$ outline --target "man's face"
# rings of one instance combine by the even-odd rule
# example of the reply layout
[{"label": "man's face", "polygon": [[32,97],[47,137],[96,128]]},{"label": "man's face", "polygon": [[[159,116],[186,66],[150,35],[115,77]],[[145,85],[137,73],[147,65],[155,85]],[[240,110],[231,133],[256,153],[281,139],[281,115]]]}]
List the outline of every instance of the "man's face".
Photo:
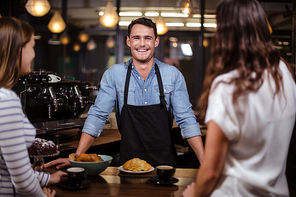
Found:
[{"label": "man's face", "polygon": [[132,28],[131,30],[130,37],[127,37],[127,44],[131,49],[132,56],[135,62],[136,61],[137,61],[141,63],[146,63],[150,61],[154,56],[154,51],[156,46],[157,47],[159,43],[159,37],[155,38],[154,32],[152,28],[139,24],[135,24]]}]

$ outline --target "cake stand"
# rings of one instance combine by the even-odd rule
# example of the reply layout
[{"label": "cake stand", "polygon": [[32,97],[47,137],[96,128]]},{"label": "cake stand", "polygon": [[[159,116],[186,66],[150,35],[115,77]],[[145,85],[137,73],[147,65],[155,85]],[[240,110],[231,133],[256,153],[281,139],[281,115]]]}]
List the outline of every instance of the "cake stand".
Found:
[{"label": "cake stand", "polygon": [[59,155],[60,152],[58,150],[55,154],[45,155],[30,155],[31,158],[34,158],[33,167],[34,170],[37,171],[41,172],[45,172],[44,167],[44,159],[42,158],[47,157],[51,157]]}]

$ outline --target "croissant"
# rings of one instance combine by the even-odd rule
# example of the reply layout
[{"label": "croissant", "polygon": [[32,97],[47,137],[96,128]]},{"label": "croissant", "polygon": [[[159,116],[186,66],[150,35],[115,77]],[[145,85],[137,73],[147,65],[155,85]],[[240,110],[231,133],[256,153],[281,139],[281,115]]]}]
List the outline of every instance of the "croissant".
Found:
[{"label": "croissant", "polygon": [[103,160],[99,155],[95,154],[88,154],[82,153],[84,154],[78,154],[78,155],[74,153],[73,153],[69,155],[70,160],[74,161],[83,162],[94,162],[103,161]]},{"label": "croissant", "polygon": [[123,166],[123,167],[125,170],[136,171],[147,171],[151,169],[152,168],[151,165],[144,160],[142,160],[138,158],[133,158],[135,159],[128,160]]}]

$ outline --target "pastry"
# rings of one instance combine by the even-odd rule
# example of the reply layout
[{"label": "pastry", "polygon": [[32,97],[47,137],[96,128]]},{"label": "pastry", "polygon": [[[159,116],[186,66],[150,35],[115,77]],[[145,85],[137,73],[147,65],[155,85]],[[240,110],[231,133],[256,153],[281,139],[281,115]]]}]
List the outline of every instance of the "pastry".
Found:
[{"label": "pastry", "polygon": [[152,168],[151,165],[144,160],[142,160],[138,158],[133,158],[135,159],[128,160],[123,166],[123,167],[125,170],[136,171],[134,172],[139,171],[147,171],[151,169]]},{"label": "pastry", "polygon": [[73,161],[84,162],[96,162],[103,161],[103,160],[99,155],[95,154],[88,154],[84,153],[82,154],[78,154],[78,155],[74,153],[73,153],[69,155],[69,159]]}]

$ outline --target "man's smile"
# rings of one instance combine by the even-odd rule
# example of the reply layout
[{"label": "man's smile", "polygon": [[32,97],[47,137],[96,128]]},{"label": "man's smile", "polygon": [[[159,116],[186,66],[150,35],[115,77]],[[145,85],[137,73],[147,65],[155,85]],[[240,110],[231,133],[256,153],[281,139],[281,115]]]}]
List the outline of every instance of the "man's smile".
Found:
[{"label": "man's smile", "polygon": [[136,49],[136,51],[141,52],[147,52],[149,50],[147,49]]}]

